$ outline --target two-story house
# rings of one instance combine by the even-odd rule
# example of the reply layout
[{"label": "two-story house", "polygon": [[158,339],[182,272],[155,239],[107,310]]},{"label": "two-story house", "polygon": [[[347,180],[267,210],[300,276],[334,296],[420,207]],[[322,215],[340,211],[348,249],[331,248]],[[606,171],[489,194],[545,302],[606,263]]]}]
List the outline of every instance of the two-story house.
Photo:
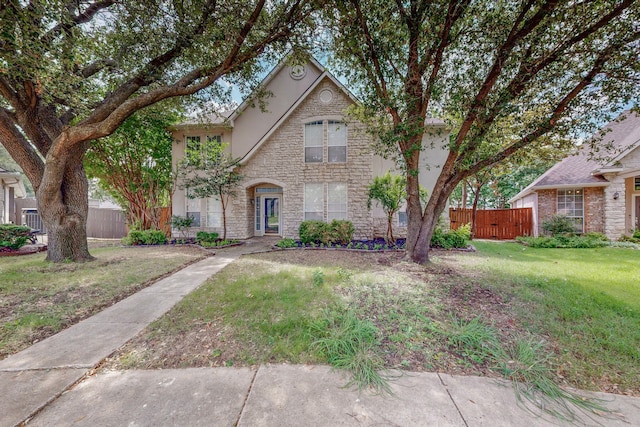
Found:
[{"label": "two-story house", "polygon": [[[265,110],[259,107],[251,96],[233,112],[203,123],[200,119],[174,126],[173,160],[175,165],[190,150],[196,150],[207,141],[224,142],[233,157],[241,159],[240,173],[244,176],[237,196],[230,200],[227,210],[227,237],[243,239],[270,234],[297,238],[300,222],[311,219],[319,220],[348,219],[355,225],[355,238],[368,238],[385,235],[386,221],[381,208],[367,209],[368,188],[374,177],[396,169],[393,162],[373,154],[370,137],[360,123],[347,119],[344,109],[358,102],[352,94],[316,60],[311,57],[305,65],[289,66],[284,59],[264,80],[260,86],[269,94]],[[448,132],[443,122],[431,118],[424,138],[420,178],[422,185],[430,191],[447,154]],[[185,190],[177,189],[172,200],[173,215],[191,216],[196,219],[193,230],[220,231],[222,226],[221,203],[216,199],[189,199]],[[406,234],[406,215],[402,212],[394,219],[397,235]]]}]

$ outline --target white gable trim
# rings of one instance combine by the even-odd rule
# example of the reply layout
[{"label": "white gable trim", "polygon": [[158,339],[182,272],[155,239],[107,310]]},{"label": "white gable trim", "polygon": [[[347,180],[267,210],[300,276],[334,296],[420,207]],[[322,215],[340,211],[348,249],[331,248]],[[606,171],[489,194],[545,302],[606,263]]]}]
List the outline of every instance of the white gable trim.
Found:
[{"label": "white gable trim", "polygon": [[243,187],[245,190],[256,185],[262,184],[266,184],[275,185],[282,188],[284,190],[286,186],[284,182],[273,179],[267,178],[256,178],[244,183],[243,182]]},{"label": "white gable trim", "polygon": [[304,100],[306,100],[316,87],[326,78],[333,82],[339,88],[355,103],[359,101],[334,77],[329,72],[324,71],[285,113],[251,149],[241,160],[239,164],[246,164],[250,159],[269,138],[290,116]]}]

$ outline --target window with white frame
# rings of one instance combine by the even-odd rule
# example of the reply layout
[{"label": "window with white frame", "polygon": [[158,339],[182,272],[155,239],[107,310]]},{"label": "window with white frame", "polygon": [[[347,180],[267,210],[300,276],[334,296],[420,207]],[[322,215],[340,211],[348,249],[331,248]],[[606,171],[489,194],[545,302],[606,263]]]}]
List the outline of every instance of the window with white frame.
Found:
[{"label": "window with white frame", "polygon": [[557,213],[560,215],[564,215],[571,219],[574,223],[576,232],[582,233],[584,229],[584,198],[583,189],[579,188],[575,189],[558,189],[558,204]]},{"label": "window with white frame", "polygon": [[305,162],[308,163],[323,162],[323,153],[324,149],[323,144],[323,121],[316,121],[305,124],[305,138],[304,142],[305,150]]},{"label": "window with white frame", "polygon": [[192,225],[194,227],[200,227],[201,223],[201,199],[197,198],[189,198],[187,194],[187,199],[186,206],[186,216],[194,219]]},{"label": "window with white frame", "polygon": [[304,191],[304,220],[316,220],[323,221],[324,203],[324,185],[321,183],[306,183]]},{"label": "window with white frame", "polygon": [[328,121],[328,162],[347,162],[347,133],[346,126],[344,123],[336,121]]},{"label": "window with white frame", "polygon": [[327,207],[327,221],[347,219],[347,183],[328,183],[327,188],[327,198],[328,202]]},{"label": "window with white frame", "polygon": [[217,198],[206,198],[206,226],[214,228],[222,228],[222,206],[221,201]]}]

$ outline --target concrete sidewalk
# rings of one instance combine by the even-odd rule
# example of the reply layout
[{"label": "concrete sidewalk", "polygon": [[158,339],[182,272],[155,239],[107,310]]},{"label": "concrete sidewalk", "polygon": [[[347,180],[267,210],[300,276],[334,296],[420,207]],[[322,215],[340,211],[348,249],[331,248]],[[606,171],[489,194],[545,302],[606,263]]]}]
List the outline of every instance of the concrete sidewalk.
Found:
[{"label": "concrete sidewalk", "polygon": [[220,251],[217,255],[194,264],[162,280],[92,317],[19,353],[0,361],[0,427],[17,425],[56,426],[74,425],[95,426],[196,426],[295,426],[375,425],[396,426],[501,426],[594,425],[617,426],[640,425],[640,399],[614,395],[597,394],[613,413],[605,418],[583,413],[571,423],[536,415],[519,405],[511,385],[486,378],[453,376],[433,373],[404,373],[392,381],[394,396],[378,396],[342,388],[348,379],[324,366],[267,365],[256,368],[211,368],[91,373],[94,367],[211,276],[242,254],[267,250],[273,242],[257,239],[245,245]]}]

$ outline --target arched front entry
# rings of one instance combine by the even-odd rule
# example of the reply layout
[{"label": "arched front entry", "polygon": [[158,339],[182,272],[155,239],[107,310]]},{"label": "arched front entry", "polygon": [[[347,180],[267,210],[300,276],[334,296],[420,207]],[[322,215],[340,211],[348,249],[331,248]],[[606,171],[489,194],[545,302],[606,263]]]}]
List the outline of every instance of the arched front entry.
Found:
[{"label": "arched front entry", "polygon": [[261,183],[254,186],[252,192],[250,188],[249,194],[252,194],[252,205],[254,208],[254,236],[273,235],[282,235],[282,225],[283,197],[283,187],[274,183]]}]

